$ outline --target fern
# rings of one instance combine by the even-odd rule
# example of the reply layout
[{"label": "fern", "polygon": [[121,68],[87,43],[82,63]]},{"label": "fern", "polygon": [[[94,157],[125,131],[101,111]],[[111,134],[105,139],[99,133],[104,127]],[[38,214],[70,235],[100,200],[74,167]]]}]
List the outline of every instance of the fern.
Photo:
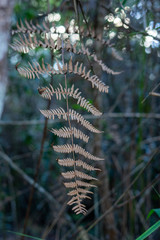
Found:
[{"label": "fern", "polygon": [[[29,33],[28,35],[28,39],[25,34],[24,36],[23,34],[23,38],[20,34],[19,37],[21,41],[15,40],[15,43],[10,46],[15,50],[19,52],[26,53],[30,51],[30,49],[34,49],[38,47],[49,48],[53,50],[62,50],[62,40],[58,37],[56,44],[51,37],[49,40],[45,35],[43,42],[35,37],[37,36],[31,37]],[[73,54],[81,55],[85,55],[89,57],[92,57],[94,61],[98,63],[102,68],[102,70],[108,73],[108,74],[112,74],[115,75],[120,74],[120,72],[116,72],[111,69],[102,62],[103,61],[98,59],[96,54],[92,53],[91,54],[88,48],[86,48],[83,44],[80,46],[82,47],[77,50],[76,48],[76,44],[72,45],[71,44],[69,40],[65,41],[67,42],[63,42],[63,48],[67,51],[75,53]],[[116,49],[112,48],[112,54],[116,59],[121,61],[122,59],[115,50]]]},{"label": "fern", "polygon": [[66,99],[66,95],[73,98],[77,100],[77,104],[84,108],[90,112],[94,115],[99,116],[103,114],[97,109],[88,101],[83,97],[82,98],[81,93],[78,88],[76,89],[74,89],[74,85],[72,85],[72,87],[67,89],[63,88],[61,84],[59,84],[59,88],[53,89],[53,88],[50,84],[50,88],[46,87],[41,96],[47,99],[51,99],[51,98],[55,93],[57,100],[61,100],[62,96],[63,96],[64,99]]},{"label": "fern", "polygon": [[86,67],[85,67],[82,62],[81,64],[77,61],[75,65],[72,64],[72,57],[69,62],[69,64],[67,63],[61,67],[59,62],[57,60],[58,70],[54,69],[50,64],[45,65],[43,60],[42,64],[42,68],[38,62],[33,62],[33,64],[29,63],[29,67],[20,67],[17,69],[20,75],[26,77],[30,79],[34,79],[35,77],[40,78],[39,74],[40,75],[46,74],[50,75],[53,74],[53,75],[70,73],[71,74],[73,73],[80,76],[91,83],[92,84],[92,88],[96,87],[100,92],[103,92],[108,93],[108,89],[109,87],[104,84],[96,75],[90,75],[91,70],[90,70],[86,72]]},{"label": "fern", "polygon": [[[38,23],[34,24],[32,21],[32,19],[29,23],[26,19],[23,23],[21,19],[19,23],[17,21],[17,28],[16,30],[12,30],[12,35],[19,34],[36,34],[40,35],[41,33],[46,34],[51,34],[51,28],[53,29],[54,27],[54,32],[52,29],[52,33],[55,32],[53,33],[59,34],[59,32],[58,32],[54,22],[50,25],[52,26],[47,26],[45,21],[43,21],[41,25]],[[89,31],[87,29],[87,31],[82,27],[80,27],[79,32],[80,35],[84,38],[91,38],[99,42],[106,47],[110,46],[111,47],[112,45],[109,40],[102,39],[99,35],[98,37],[97,35],[93,30]],[[69,35],[71,35],[75,33],[78,33],[77,29],[75,27],[71,32],[69,28],[70,27],[66,27],[65,33],[66,33]]]},{"label": "fern", "polygon": [[89,121],[85,120],[83,116],[79,113],[78,113],[74,110],[73,109],[69,109],[68,113],[63,110],[65,109],[61,108],[57,108],[59,109],[45,110],[40,110],[41,113],[47,118],[55,120],[54,119],[56,115],[60,120],[62,118],[67,121],[67,115],[69,116],[71,120],[75,120],[79,123],[84,127],[90,131],[96,133],[101,133],[101,131],[95,128]]},{"label": "fern", "polygon": [[[64,62],[64,51],[71,52],[76,58],[76,55],[83,55],[89,57],[99,65],[106,73],[115,75],[121,73],[114,71],[107,66],[97,57],[95,53],[91,53],[89,49],[84,46],[86,45],[71,44],[69,37],[65,40],[64,40],[62,35],[59,35],[55,42],[51,37],[50,27],[54,27],[55,33],[58,33],[54,23],[50,26],[44,20],[41,25],[37,23],[29,22],[26,19],[25,22],[20,21],[17,25],[17,29],[12,31],[12,34],[18,34],[18,37],[11,46],[13,50],[24,53],[28,53],[29,51],[38,47],[45,48],[62,52],[62,63],[56,59],[57,66],[56,70],[51,64],[46,63],[43,59],[41,64],[38,62],[29,62],[27,66],[18,66],[17,70],[21,76],[31,79],[39,78],[45,74],[50,75],[62,75],[64,79],[64,84],[59,84],[56,88],[51,85],[39,88],[38,91],[42,98],[51,100],[54,96],[59,102],[63,100],[66,102],[66,110],[60,106],[58,108],[46,110],[44,109],[39,111],[47,118],[54,119],[57,117],[66,121],[69,124],[59,129],[52,128],[50,131],[54,134],[59,137],[70,139],[71,143],[60,145],[52,145],[55,152],[73,155],[66,158],[57,159],[58,164],[64,168],[70,168],[66,172],[62,172],[62,175],[66,181],[63,183],[68,190],[68,194],[71,198],[68,203],[68,205],[73,205],[72,210],[77,214],[81,213],[86,214],[86,206],[82,203],[85,198],[91,199],[89,195],[93,193],[90,189],[95,186],[92,182],[98,180],[89,173],[93,171],[99,171],[101,170],[93,166],[92,161],[100,161],[104,159],[93,155],[87,151],[78,144],[74,144],[76,138],[86,143],[89,141],[89,132],[97,133],[97,134],[102,132],[97,129],[79,113],[71,108],[69,105],[69,98],[74,99],[79,106],[96,116],[102,115],[103,114],[83,96],[83,88],[81,91],[73,85],[68,87],[67,79],[70,74],[73,74],[80,77],[85,81],[91,83],[91,88],[97,88],[98,91],[104,93],[108,93],[109,87],[103,82],[95,74],[91,73],[91,69],[87,69],[85,65],[77,61],[73,62],[72,57],[71,56],[69,62]],[[79,32],[83,38],[92,38],[105,46],[111,46],[110,42],[103,39],[96,35],[94,31],[87,31],[80,27]],[[112,48],[112,54],[117,60],[122,60],[113,47]],[[88,131],[87,134],[80,130],[79,126]],[[72,34],[67,26],[66,29],[68,36]],[[73,121],[77,123],[76,127],[71,126]],[[85,159],[89,159],[91,162],[89,165]],[[41,38],[41,33],[44,33],[44,39]],[[73,32],[77,33],[76,27]]]},{"label": "fern", "polygon": [[74,127],[70,128],[72,129],[65,127],[62,128],[58,130],[56,129],[51,129],[51,132],[60,137],[66,138],[70,138],[72,134],[73,135],[74,135],[75,138],[83,140],[84,142],[88,142],[89,138],[89,136],[85,135],[83,132],[78,129],[77,129]]}]

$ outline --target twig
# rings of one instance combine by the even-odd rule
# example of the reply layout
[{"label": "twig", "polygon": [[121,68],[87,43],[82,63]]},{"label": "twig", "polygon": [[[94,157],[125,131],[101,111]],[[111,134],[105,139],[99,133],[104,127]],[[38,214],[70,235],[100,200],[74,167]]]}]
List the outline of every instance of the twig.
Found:
[{"label": "twig", "polygon": [[[156,85],[151,92],[154,92],[160,85],[160,83]],[[142,102],[143,104],[150,95],[149,93],[143,100]]]},{"label": "twig", "polygon": [[117,208],[120,208],[127,204],[135,199],[139,197],[146,191],[150,190],[151,192],[151,188],[160,181],[160,174],[158,174],[153,181],[146,186],[142,191],[134,196],[132,196],[132,197],[117,205]]},{"label": "twig", "polygon": [[66,207],[67,202],[65,202],[61,208],[61,209],[58,214],[56,218],[56,219],[53,220],[50,226],[46,228],[42,236],[42,239],[46,239],[46,238],[51,231],[54,227],[63,213],[65,212],[63,211],[67,208]]},{"label": "twig", "polygon": [[[130,24],[127,23],[122,20],[124,19],[121,19],[122,23],[129,27],[130,29],[131,30],[138,33],[139,34],[141,34],[145,36],[150,36],[154,39],[158,41],[160,41],[160,39],[158,37],[154,37],[154,36],[149,34],[145,31],[140,31],[142,30],[137,29]],[[109,7],[109,8],[101,4],[101,8],[102,7],[107,11],[113,14],[114,15],[115,15],[114,11]]]},{"label": "twig", "polygon": [[[13,221],[14,230],[16,230],[18,225],[17,222],[18,224],[17,219],[17,205],[14,197],[11,202],[10,201],[11,206]],[[8,173],[7,173],[9,184],[9,189],[11,193],[11,196],[15,196],[15,191],[13,183],[13,175],[11,174],[11,170],[8,164]]]},{"label": "twig", "polygon": [[29,188],[26,189],[21,191],[17,191],[15,195],[14,196],[10,196],[6,197],[3,201],[0,201],[0,212],[2,208],[5,204],[7,204],[12,201],[16,199],[18,197],[28,192],[29,190]]},{"label": "twig", "polygon": [[78,3],[80,7],[82,15],[86,24],[88,32],[90,33],[89,25],[85,16],[83,8],[80,0],[77,0]]},{"label": "twig", "polygon": [[[83,115],[85,119],[95,119],[100,118],[98,119],[115,118],[143,118],[156,119],[160,119],[160,114],[152,113],[141,113],[135,112],[129,113],[125,112],[123,113],[105,113],[101,116],[95,116],[87,114]],[[28,125],[33,125],[44,124],[45,120],[43,119],[41,120],[36,119],[32,120],[28,120],[10,121],[0,121],[0,126],[5,126],[9,125],[14,126],[23,126],[21,127]],[[48,124],[51,124],[63,122],[66,120],[53,119],[55,120],[50,120],[49,119]]]},{"label": "twig", "polygon": [[[47,133],[48,118],[45,118],[44,126],[43,131],[41,142],[40,152],[39,155],[37,163],[36,168],[34,179],[34,184],[33,184],[30,192],[28,204],[25,217],[23,229],[23,233],[24,235],[28,224],[28,223],[31,207],[34,193],[35,189],[35,185],[38,179],[39,171],[40,171],[40,167],[43,155],[45,139],[46,139]],[[49,109],[51,104],[51,100],[48,100],[48,104],[47,109]],[[53,65],[53,52],[51,52],[51,62]],[[51,85],[53,81],[53,75],[51,75]],[[21,240],[24,240],[24,236],[23,237],[22,235]]]},{"label": "twig", "polygon": [[[122,195],[126,194],[126,191],[124,192],[111,208],[106,211],[102,216],[101,214],[101,217],[96,220],[92,225],[91,223],[91,226],[86,229],[87,232],[93,228],[101,219],[102,221],[102,218],[101,218],[104,214],[108,214],[114,210],[114,209],[123,207],[124,206],[134,199],[135,199],[141,195],[141,194],[147,190],[152,187],[152,184],[155,185],[160,179],[160,175],[158,175],[152,182],[152,183],[149,183],[147,187],[146,187],[139,193],[135,196],[134,196],[131,198],[119,204],[118,203],[119,199],[123,196]],[[135,178],[131,184],[134,182],[134,184],[137,180],[137,177],[139,178],[139,173],[138,176]],[[153,159],[151,158],[152,159],[148,162],[147,167],[148,165],[149,163],[150,165],[150,161]],[[75,232],[78,233],[78,232],[79,231]],[[79,240],[79,239],[80,238],[76,239]],[[145,167],[146,169],[146,166]],[[143,169],[142,170],[143,172]],[[127,191],[128,193],[128,190]]]},{"label": "twig", "polygon": [[9,156],[2,152],[0,152],[0,156],[4,161],[8,163],[10,167],[16,171],[22,178],[32,186],[34,185],[35,189],[39,191],[38,192],[42,194],[50,201],[54,204],[56,204],[58,207],[58,203],[57,202],[50,193],[45,190],[42,186],[37,183],[34,183],[34,180],[29,176],[21,169],[15,164]]},{"label": "twig", "polygon": [[[131,176],[135,174],[144,167],[144,163],[143,162],[141,163],[132,170],[118,185],[104,197],[99,200],[99,202],[98,202],[91,207],[88,211],[85,216],[81,217],[81,218],[78,222],[77,220],[76,226],[77,226],[85,219],[83,218],[88,216],[86,215],[88,215],[95,209],[93,208],[98,208],[98,206],[110,196],[116,192],[116,190],[122,186],[124,182],[128,181],[128,180]],[[71,230],[70,230],[66,233],[65,237],[66,237],[70,234]],[[142,159],[142,156],[141,157]]]},{"label": "twig", "polygon": [[[153,185],[157,184],[160,180],[160,176],[158,173],[158,177],[157,175],[154,180],[145,187],[141,192],[130,198],[121,203],[116,205],[117,206],[112,206],[114,207],[110,210],[109,208],[110,212],[109,213],[115,209],[124,207],[124,206],[128,204],[132,201],[139,197],[144,193],[146,194],[146,190],[147,192],[150,191],[151,191],[152,185]],[[86,231],[88,232],[89,230],[87,229]],[[77,229],[77,232],[75,234],[79,232]],[[79,239],[80,238],[76,239],[79,240]]]},{"label": "twig", "polygon": [[77,7],[77,0],[73,0],[75,13],[77,20],[77,24],[79,21],[79,17]]},{"label": "twig", "polygon": [[156,150],[152,155],[150,159],[146,165],[144,167],[135,178],[130,184],[120,197],[117,199],[110,209],[109,209],[105,212],[92,224],[90,226],[87,230],[88,231],[90,230],[99,222],[108,214],[114,209],[123,198],[130,189],[137,181],[146,168],[149,166],[155,156],[160,150]]},{"label": "twig", "polygon": [[[45,122],[43,132],[41,143],[40,153],[38,159],[36,167],[36,170],[34,180],[34,184],[33,184],[30,192],[28,206],[26,212],[24,223],[23,231],[23,235],[26,231],[26,230],[28,223],[31,207],[32,202],[35,188],[35,184],[37,183],[40,167],[41,162],[43,154],[43,150],[46,136],[47,132],[47,125],[48,121],[47,120],[49,119],[45,119]],[[21,240],[25,239],[24,238],[24,236],[22,236]]]},{"label": "twig", "polygon": [[154,96],[160,97],[160,94],[152,91],[153,92],[149,92],[149,95]]},{"label": "twig", "polygon": [[[35,183],[34,179],[33,179],[29,176],[21,169],[15,164],[9,156],[2,152],[0,152],[0,156],[4,161],[8,163],[10,167],[16,171],[24,180],[32,186],[34,185],[34,188],[40,193],[45,196],[47,200],[51,202],[51,203],[55,205],[55,207],[60,209],[61,207],[61,206],[54,197],[39,184],[37,183]],[[75,229],[75,226],[72,221],[71,217],[67,214],[65,214],[65,216],[68,222],[69,222],[72,229]],[[6,202],[10,200],[11,199],[7,199]],[[20,194],[22,193],[18,193],[18,197]],[[29,191],[29,189],[26,190]],[[25,189],[24,193],[26,191]],[[1,203],[0,206],[1,208]]]}]

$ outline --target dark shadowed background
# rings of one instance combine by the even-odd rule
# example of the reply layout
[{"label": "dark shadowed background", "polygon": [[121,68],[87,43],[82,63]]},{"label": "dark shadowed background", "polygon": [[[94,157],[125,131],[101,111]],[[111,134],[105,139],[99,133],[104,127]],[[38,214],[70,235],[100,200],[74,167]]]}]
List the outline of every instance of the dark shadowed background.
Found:
[{"label": "dark shadowed background", "polygon": [[[160,86],[160,0],[121,0],[117,1],[107,0],[66,1],[44,0],[0,0],[0,7],[0,239],[20,239],[21,237],[8,231],[23,233],[43,239],[67,240],[71,239],[88,240],[119,240],[134,240],[159,219],[155,213],[148,219],[146,218],[150,210],[159,208],[160,200],[160,174],[159,153],[160,138],[159,134],[160,128]],[[89,37],[80,38],[79,33],[74,33],[70,39],[72,43],[81,41],[109,67],[122,74],[116,75],[108,74],[104,71],[93,61],[93,67],[98,76],[109,86],[109,94],[97,94],[97,91],[90,89],[88,84],[81,79],[71,75],[69,82],[76,84],[88,99],[104,113],[99,119],[95,119],[87,113],[83,112],[84,116],[104,132],[100,135],[91,134],[91,139],[85,149],[96,155],[104,156],[105,160],[100,164],[96,165],[103,170],[96,175],[99,180],[91,200],[86,201],[88,212],[85,216],[74,214],[66,204],[68,198],[61,174],[61,170],[56,160],[58,156],[52,149],[51,143],[61,144],[65,142],[55,136],[48,130],[52,127],[57,128],[63,127],[63,122],[56,119],[46,122],[39,110],[45,108],[48,102],[40,97],[37,87],[48,86],[51,81],[55,83],[61,80],[60,76],[29,79],[21,77],[16,70],[17,66],[26,64],[30,61],[40,61],[44,58],[56,66],[55,56],[61,61],[61,56],[59,52],[48,49],[38,48],[32,50],[26,54],[21,54],[11,49],[10,45],[18,35],[12,34],[16,27],[16,23],[21,19],[23,23],[25,19],[40,23],[44,20],[55,23],[61,34],[67,26],[80,25],[86,32],[88,25],[95,33],[95,38]],[[34,182],[36,169],[38,170],[37,182],[30,203],[30,213],[26,217],[26,212],[28,208],[30,194]],[[149,237],[150,240],[160,240],[160,232],[158,230]],[[112,46],[108,47],[95,39],[99,36],[106,41],[110,41]],[[88,62],[85,56],[80,55],[76,58],[88,66]],[[58,35],[53,32],[51,37],[56,41]],[[66,62],[70,57],[70,53],[65,52]],[[76,105],[72,102],[72,109],[79,110]],[[78,7],[75,12],[74,5],[75,1]],[[57,108],[57,101],[51,105]],[[47,135],[43,134],[47,129]]]}]

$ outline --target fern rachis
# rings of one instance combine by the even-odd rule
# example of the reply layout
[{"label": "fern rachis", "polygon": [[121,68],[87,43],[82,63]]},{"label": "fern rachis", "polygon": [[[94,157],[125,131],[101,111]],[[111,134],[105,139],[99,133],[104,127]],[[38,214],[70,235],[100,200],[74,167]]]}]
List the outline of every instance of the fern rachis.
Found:
[{"label": "fern rachis", "polygon": [[[50,37],[50,28],[44,21],[41,25],[26,21],[24,24],[21,20],[17,25],[17,29],[11,33],[18,34],[19,39],[14,40],[16,41],[10,47],[19,52],[28,53],[30,50],[38,47],[47,48],[54,50],[62,51],[62,65],[56,58],[57,70],[50,64],[46,64],[43,59],[41,64],[38,62],[29,62],[27,67],[18,66],[17,69],[20,75],[32,79],[39,78],[45,74],[50,75],[60,75],[64,76],[63,84],[61,84],[56,88],[51,85],[40,88],[38,90],[42,98],[51,100],[55,96],[58,101],[65,101],[66,110],[61,107],[47,110],[39,110],[46,118],[53,119],[56,117],[64,119],[69,125],[58,129],[51,129],[50,131],[59,137],[70,139],[70,143],[59,145],[53,145],[54,152],[65,154],[71,154],[71,157],[60,159],[57,160],[60,166],[72,169],[62,173],[65,180],[64,184],[67,189],[70,189],[68,193],[71,198],[68,203],[68,205],[73,205],[72,209],[77,214],[81,213],[86,214],[86,208],[82,201],[86,198],[91,199],[87,194],[92,194],[91,188],[96,186],[92,182],[98,180],[94,177],[90,176],[90,171],[97,171],[101,170],[92,165],[92,163],[87,163],[85,159],[87,158],[91,161],[99,161],[103,159],[93,155],[74,142],[78,139],[87,143],[90,136],[78,128],[80,124],[84,130],[85,129],[90,132],[96,133],[101,133],[101,131],[97,129],[88,121],[84,119],[83,115],[74,110],[69,105],[69,98],[76,100],[77,105],[83,108],[95,116],[100,116],[102,113],[83,96],[83,89],[81,91],[73,85],[69,88],[67,80],[69,75],[72,74],[79,76],[86,81],[91,83],[92,88],[97,88],[99,92],[108,93],[108,89],[109,87],[96,76],[90,69],[88,71],[84,64],[77,61],[74,64],[71,56],[69,62],[64,63],[64,52],[65,50],[75,55],[83,55],[92,58],[95,62],[101,66],[102,70],[107,72],[109,74],[119,74],[119,72],[115,72],[106,66],[102,61],[98,59],[95,53],[91,53],[89,49],[85,47],[82,43],[80,48],[75,44],[71,45],[69,38],[65,41],[61,35],[59,35],[56,42]],[[91,34],[81,29],[79,29],[80,34],[86,37],[91,37],[97,41],[101,42],[104,46],[108,46],[109,42],[99,38],[92,32]],[[77,122],[76,127],[73,127],[72,122],[73,121]],[[44,33],[44,39],[41,39],[40,33]],[[71,34],[67,29],[69,35]],[[56,33],[56,25],[55,28]]]}]

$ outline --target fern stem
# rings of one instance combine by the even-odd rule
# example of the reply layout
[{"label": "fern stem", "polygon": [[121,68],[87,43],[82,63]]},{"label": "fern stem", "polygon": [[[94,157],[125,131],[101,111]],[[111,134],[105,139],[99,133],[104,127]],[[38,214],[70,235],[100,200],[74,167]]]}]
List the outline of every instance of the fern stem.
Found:
[{"label": "fern stem", "polygon": [[[70,129],[72,129],[71,122],[69,116],[69,109],[68,96],[68,92],[66,95],[67,112],[68,122]],[[77,182],[76,174],[74,178],[75,178],[76,187],[77,195],[78,199],[77,199],[80,207],[80,201],[81,203],[79,196]],[[76,172],[76,161],[74,151],[72,151],[73,158],[74,162],[74,172]],[[74,140],[73,133],[71,130],[71,137],[72,147],[74,150]],[[67,78],[65,73],[65,87],[67,90]]]},{"label": "fern stem", "polygon": [[[65,87],[67,92],[66,94],[66,98],[67,112],[67,116],[68,120],[69,128],[72,130],[71,121],[70,122],[69,111],[69,104],[68,97],[68,93],[67,89],[68,89],[67,85],[67,81],[66,72],[65,75]],[[79,205],[78,203],[80,209],[80,203],[81,201],[79,197],[77,182],[76,174],[75,175],[74,180],[75,178],[76,188],[75,186],[77,193],[77,194],[78,200],[77,198]],[[76,173],[76,163],[75,154],[73,150],[72,152],[74,163],[74,172]],[[63,39],[62,41],[62,62],[64,66],[64,54]],[[71,139],[72,147],[74,150],[74,138],[73,133],[71,130]]]}]

